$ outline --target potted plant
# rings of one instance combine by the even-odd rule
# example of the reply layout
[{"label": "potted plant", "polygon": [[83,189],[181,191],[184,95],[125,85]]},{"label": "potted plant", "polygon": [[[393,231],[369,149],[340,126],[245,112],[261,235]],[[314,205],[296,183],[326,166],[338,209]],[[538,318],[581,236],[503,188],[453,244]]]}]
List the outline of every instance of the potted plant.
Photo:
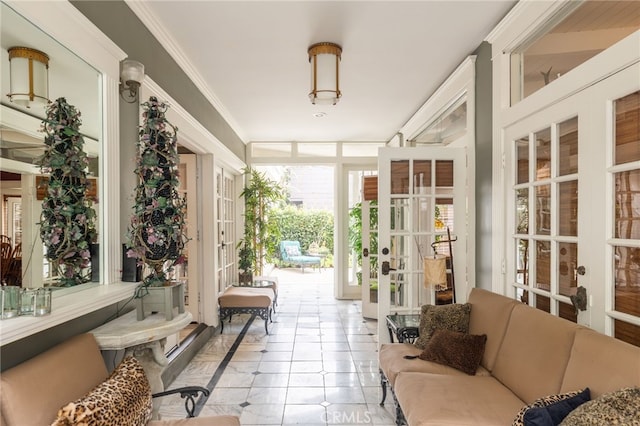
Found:
[{"label": "potted plant", "polygon": [[246,181],[245,186],[240,196],[244,198],[245,207],[244,220],[244,237],[238,244],[239,253],[239,268],[244,272],[238,276],[241,282],[251,281],[250,274],[263,275],[263,267],[265,262],[266,250],[269,244],[269,240],[277,240],[278,236],[273,234],[276,230],[269,226],[268,211],[272,204],[283,199],[284,191],[280,184],[268,178],[266,174],[248,167],[244,171]]},{"label": "potted plant", "polygon": [[38,160],[41,171],[49,175],[48,180],[44,180],[46,189],[43,201],[40,225],[40,236],[46,248],[46,257],[58,273],[60,286],[65,287],[73,286],[87,282],[91,279],[91,260],[90,245],[96,241],[97,234],[95,226],[96,214],[92,206],[92,200],[86,196],[89,181],[87,176],[88,158],[83,149],[84,140],[79,130],[81,124],[80,113],[73,105],[68,104],[65,98],[61,97],[47,107],[46,117],[43,121],[42,129],[46,134],[44,141],[46,147],[44,153]]},{"label": "potted plant", "polygon": [[143,111],[143,124],[140,129],[137,146],[136,167],[135,172],[138,177],[138,183],[135,190],[135,202],[129,228],[127,246],[127,256],[136,258],[139,264],[145,267],[145,275],[135,294],[139,320],[144,319],[146,312],[164,311],[168,321],[172,318],[173,307],[177,306],[180,313],[184,312],[184,290],[181,283],[173,281],[169,278],[174,266],[185,261],[183,251],[187,240],[185,221],[185,200],[178,194],[179,180],[179,158],[177,150],[177,129],[166,120],[165,115],[168,105],[159,101],[154,97],[150,97],[149,101],[142,104]]}]

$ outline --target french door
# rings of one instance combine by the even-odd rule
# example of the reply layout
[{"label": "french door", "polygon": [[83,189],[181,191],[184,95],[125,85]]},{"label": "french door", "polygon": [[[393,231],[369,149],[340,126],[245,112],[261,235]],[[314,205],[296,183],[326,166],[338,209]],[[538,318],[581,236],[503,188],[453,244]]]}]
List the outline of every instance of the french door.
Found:
[{"label": "french door", "polygon": [[639,66],[634,65],[523,119],[505,129],[505,164],[508,181],[506,191],[506,210],[508,237],[506,244],[506,270],[510,294],[523,302],[547,312],[621,338],[640,333],[640,307],[637,302],[640,287],[634,255],[640,248],[640,127]]},{"label": "french door", "polygon": [[377,250],[378,234],[378,205],[377,200],[363,200],[361,209],[362,221],[362,268],[361,272],[362,296],[362,314],[364,318],[377,319],[378,311],[378,276],[377,263],[378,254]]},{"label": "french door", "polygon": [[[423,286],[423,258],[434,255],[433,246],[441,254],[453,255],[457,302],[465,302],[468,290],[467,283],[472,276],[475,265],[471,241],[467,245],[467,237],[471,232],[471,218],[467,217],[467,208],[474,202],[467,177],[466,152],[464,148],[417,147],[413,148],[380,148],[379,153],[379,186],[378,201],[379,205],[378,280],[378,335],[381,342],[389,338],[384,317],[391,313],[419,313],[421,305],[435,302],[435,289]],[[452,253],[448,253],[448,244],[438,244],[447,238],[447,228],[456,240],[452,245]]]},{"label": "french door", "polygon": [[235,225],[236,199],[234,175],[220,167],[216,167],[215,177],[216,211],[216,215],[215,219],[217,236],[216,245],[217,262],[216,263],[216,274],[220,292],[237,280],[236,253],[236,248],[237,242],[235,232]]}]

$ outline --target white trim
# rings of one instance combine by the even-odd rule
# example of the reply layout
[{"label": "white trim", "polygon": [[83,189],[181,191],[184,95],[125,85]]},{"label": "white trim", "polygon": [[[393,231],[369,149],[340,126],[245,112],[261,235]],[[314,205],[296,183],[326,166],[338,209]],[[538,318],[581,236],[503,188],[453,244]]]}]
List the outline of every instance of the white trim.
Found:
[{"label": "white trim", "polygon": [[412,139],[431,123],[435,119],[439,117],[447,108],[465,94],[470,92],[469,83],[473,89],[474,85],[476,55],[471,55],[467,57],[434,93],[418,110],[406,123],[400,130],[406,140]]},{"label": "white trim", "polygon": [[192,116],[160,86],[147,75],[142,84],[140,92],[140,98],[141,102],[151,96],[155,96],[161,100],[169,103],[171,107],[167,113],[173,125],[179,129],[179,136],[181,144],[197,154],[212,154],[216,157],[216,162],[224,164],[231,169],[239,173],[246,164],[234,154],[231,150],[212,134]]},{"label": "white trim", "polygon": [[225,106],[222,103],[214,92],[210,89],[205,80],[191,63],[178,44],[153,13],[145,2],[136,0],[125,0],[125,2],[141,21],[145,26],[154,36],[205,97],[244,143],[247,143],[246,136]]}]

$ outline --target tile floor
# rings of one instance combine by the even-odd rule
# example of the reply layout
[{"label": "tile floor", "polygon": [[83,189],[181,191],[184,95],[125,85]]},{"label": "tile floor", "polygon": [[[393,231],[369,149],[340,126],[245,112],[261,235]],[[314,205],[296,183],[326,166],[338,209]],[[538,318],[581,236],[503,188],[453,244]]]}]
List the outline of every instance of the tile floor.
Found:
[{"label": "tile floor", "polygon": [[[239,336],[248,321],[249,315],[235,316],[230,324],[225,322],[224,332],[211,338],[170,386],[201,385],[213,390],[198,415],[231,414],[239,416],[242,425],[368,425],[394,425],[392,396],[388,397],[384,407],[380,406],[381,393],[378,375],[376,321],[362,319],[360,301],[337,300],[333,297],[332,270],[315,271],[294,269],[278,269],[270,274],[279,277],[279,298],[269,335],[264,334],[264,321],[257,317],[240,340]],[[164,399],[160,410],[163,419],[184,417],[183,403],[178,396]]]}]

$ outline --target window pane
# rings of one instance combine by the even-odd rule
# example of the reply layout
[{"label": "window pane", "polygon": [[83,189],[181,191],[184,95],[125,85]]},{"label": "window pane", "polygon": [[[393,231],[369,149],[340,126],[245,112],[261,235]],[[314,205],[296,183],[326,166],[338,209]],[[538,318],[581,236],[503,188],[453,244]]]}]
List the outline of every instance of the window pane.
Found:
[{"label": "window pane", "polygon": [[550,280],[551,276],[550,265],[550,257],[551,251],[550,246],[550,242],[546,241],[536,241],[536,283],[535,287],[546,291],[550,291]]},{"label": "window pane", "polygon": [[279,158],[291,156],[291,143],[251,143],[251,147],[252,157],[279,157]]},{"label": "window pane", "polygon": [[523,285],[528,285],[529,265],[529,240],[521,239],[516,239],[517,261],[517,271],[516,282]]},{"label": "window pane", "polygon": [[520,189],[516,191],[516,232],[519,234],[527,234],[529,231],[529,208],[528,199],[529,189]]},{"label": "window pane", "polygon": [[614,101],[615,121],[615,164],[622,164],[640,160],[640,91]]},{"label": "window pane", "polygon": [[535,136],[536,175],[536,180],[541,180],[551,178],[551,133],[549,128],[536,133]]},{"label": "window pane", "polygon": [[529,145],[529,141],[527,137],[519,139],[516,142],[517,174],[517,184],[529,182],[529,153],[528,149]]},{"label": "window pane", "polygon": [[390,203],[391,223],[391,230],[395,231],[399,231],[406,230],[408,225],[407,215],[408,211],[408,199],[404,198],[400,198],[398,199],[391,199]]},{"label": "window pane", "polygon": [[535,306],[536,308],[545,312],[550,313],[550,298],[545,296],[537,295],[535,295]]},{"label": "window pane", "polygon": [[571,305],[566,303],[560,302],[559,303],[559,315],[560,317],[573,322],[577,324],[577,314],[575,308]]},{"label": "window pane", "polygon": [[640,286],[637,284],[640,283],[640,248],[634,247],[627,247],[615,246],[614,251],[615,279],[614,308],[616,311],[640,317]]},{"label": "window pane", "polygon": [[615,237],[623,239],[640,239],[640,169],[614,174],[615,188]]},{"label": "window pane", "polygon": [[578,181],[568,181],[566,182],[561,182],[558,186],[559,193],[558,202],[558,206],[559,210],[558,215],[559,235],[566,236],[577,236],[578,232],[577,228],[578,222]]},{"label": "window pane", "polygon": [[569,2],[569,6],[560,8],[558,14],[545,20],[546,31],[535,32],[531,38],[511,52],[511,96],[513,104],[560,78],[570,71],[629,35],[638,29],[638,7],[636,1],[611,1],[589,0],[581,3]]},{"label": "window pane", "polygon": [[342,157],[377,157],[379,148],[386,146],[384,143],[342,143]]},{"label": "window pane", "polygon": [[577,117],[559,124],[558,128],[559,134],[558,161],[559,169],[558,174],[562,176],[579,172],[578,171],[578,121]]},{"label": "window pane", "polygon": [[453,161],[449,160],[436,160],[436,187],[454,187],[454,182]]},{"label": "window pane", "polygon": [[577,266],[578,254],[578,246],[574,243],[559,243],[558,246],[559,250],[558,251],[558,294],[566,296],[570,296],[575,293],[573,290],[577,285],[575,274],[574,272]]},{"label": "window pane", "polygon": [[415,160],[413,164],[414,194],[424,194],[430,191],[431,181],[431,168],[432,164],[431,160]]},{"label": "window pane", "polygon": [[451,232],[455,232],[454,219],[454,214],[453,199],[441,198],[440,197],[436,199],[435,211],[434,215],[435,221],[434,225],[435,231],[440,232],[445,231],[447,227]]},{"label": "window pane", "polygon": [[550,185],[536,186],[536,233],[542,235],[549,235],[551,228],[551,209]]},{"label": "window pane", "polygon": [[298,151],[298,155],[302,157],[336,157],[336,143],[298,143],[297,146]]},{"label": "window pane", "polygon": [[615,338],[619,339],[626,342],[636,346],[640,346],[640,326],[632,324],[617,320],[614,320],[614,334]]},{"label": "window pane", "polygon": [[391,161],[390,168],[391,173],[390,180],[391,178],[390,186],[391,190],[391,194],[409,194],[409,160],[400,160],[398,161]]}]

